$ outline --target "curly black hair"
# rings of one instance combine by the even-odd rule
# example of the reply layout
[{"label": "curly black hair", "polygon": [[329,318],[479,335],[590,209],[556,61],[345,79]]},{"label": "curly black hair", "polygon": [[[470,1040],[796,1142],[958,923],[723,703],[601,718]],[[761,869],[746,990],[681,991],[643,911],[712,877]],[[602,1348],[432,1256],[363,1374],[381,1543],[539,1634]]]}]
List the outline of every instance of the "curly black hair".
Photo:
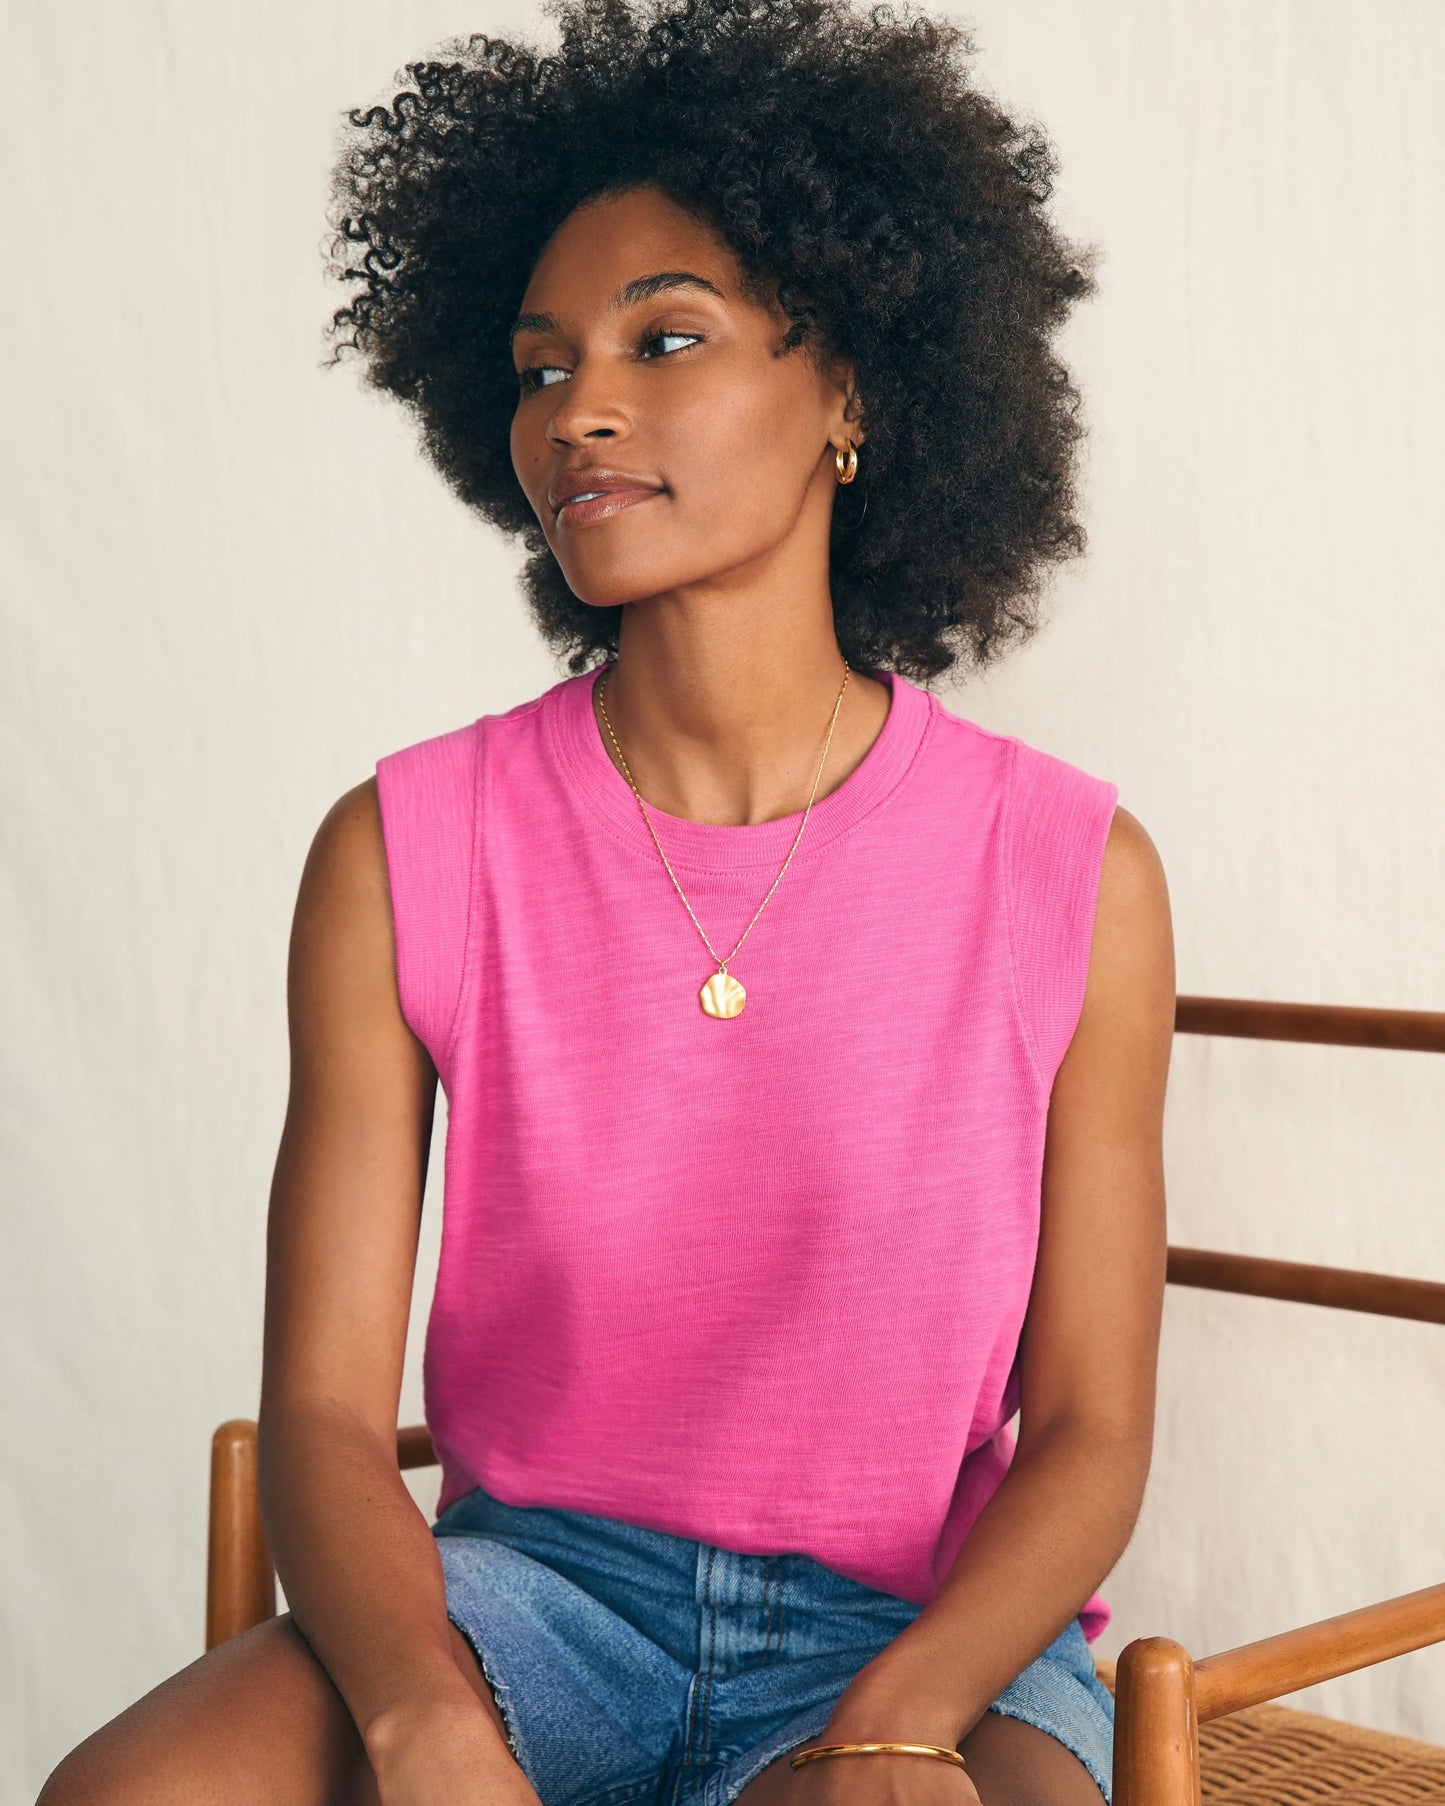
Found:
[{"label": "curly black hair", "polygon": [[1080,397],[1050,343],[1074,299],[1094,292],[1093,251],[1068,244],[1047,216],[1057,158],[1036,123],[1015,121],[969,84],[970,31],[916,12],[908,0],[856,10],[844,0],[543,0],[560,25],[560,47],[551,55],[479,33],[447,41],[439,59],[405,65],[408,84],[390,103],[347,112],[332,178],[328,274],[363,285],[329,321],[333,365],[348,348],[365,357],[367,381],[415,410],[422,447],[463,502],[527,548],[522,588],[541,635],[576,674],[617,652],[621,608],[586,605],[570,589],[510,464],[510,428],[518,391],[507,336],[537,258],[554,229],[584,199],[653,183],[724,236],[750,284],[776,283],[793,344],[852,362],[867,435],[854,486],[835,505],[829,558],[836,636],[851,665],[927,681],[964,657],[979,670],[1035,631],[1045,564],[1084,550],[1073,479]]}]

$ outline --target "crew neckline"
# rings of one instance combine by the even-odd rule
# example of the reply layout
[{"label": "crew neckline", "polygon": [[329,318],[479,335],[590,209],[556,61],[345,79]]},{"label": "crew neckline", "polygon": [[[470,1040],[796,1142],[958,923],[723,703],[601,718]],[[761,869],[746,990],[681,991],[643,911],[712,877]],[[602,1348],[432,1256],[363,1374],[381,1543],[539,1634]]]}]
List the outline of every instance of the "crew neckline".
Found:
[{"label": "crew neckline", "polygon": [[[890,706],[881,729],[863,759],[839,786],[813,804],[794,862],[811,857],[878,807],[899,784],[917,753],[932,715],[933,694],[892,671],[866,672],[890,688]],[[658,854],[631,787],[608,753],[592,700],[596,682],[613,661],[557,683],[548,694],[547,716],[555,751],[586,806],[614,835],[655,861]],[[769,821],[749,824],[701,823],[663,811],[644,799],[652,825],[671,864],[695,868],[728,869],[776,865],[788,852],[804,812],[803,808]]]}]

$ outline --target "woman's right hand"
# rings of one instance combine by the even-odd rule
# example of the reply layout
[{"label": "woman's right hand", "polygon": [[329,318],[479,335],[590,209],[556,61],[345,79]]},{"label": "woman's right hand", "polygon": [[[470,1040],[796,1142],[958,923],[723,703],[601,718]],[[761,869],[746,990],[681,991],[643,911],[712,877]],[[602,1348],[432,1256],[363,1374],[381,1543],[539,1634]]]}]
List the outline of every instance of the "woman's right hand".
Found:
[{"label": "woman's right hand", "polygon": [[376,1776],[382,1806],[542,1806],[538,1795],[518,1764],[503,1735],[470,1690],[465,1697],[402,1709],[372,1730],[367,1739],[367,1753]]}]

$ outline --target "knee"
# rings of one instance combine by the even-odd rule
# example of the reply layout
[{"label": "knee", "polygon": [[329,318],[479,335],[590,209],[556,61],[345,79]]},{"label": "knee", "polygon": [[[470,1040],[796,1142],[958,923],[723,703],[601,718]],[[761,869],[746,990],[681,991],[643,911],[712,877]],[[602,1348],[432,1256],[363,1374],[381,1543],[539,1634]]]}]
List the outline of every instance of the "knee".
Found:
[{"label": "knee", "polygon": [[194,1806],[196,1793],[162,1748],[155,1747],[146,1739],[120,1735],[114,1720],[88,1736],[59,1762],[44,1783],[34,1806]]},{"label": "knee", "polygon": [[95,1761],[84,1742],[66,1755],[50,1774],[36,1799],[35,1806],[132,1806],[139,1806],[141,1796],[126,1788],[123,1782],[116,1786],[114,1777],[105,1774],[103,1765]]},{"label": "knee", "polygon": [[145,1710],[146,1702],[139,1702],[91,1733],[58,1763],[45,1782],[34,1806],[182,1806],[197,1799],[192,1777],[185,1776],[184,1739],[178,1732],[168,1737]]}]

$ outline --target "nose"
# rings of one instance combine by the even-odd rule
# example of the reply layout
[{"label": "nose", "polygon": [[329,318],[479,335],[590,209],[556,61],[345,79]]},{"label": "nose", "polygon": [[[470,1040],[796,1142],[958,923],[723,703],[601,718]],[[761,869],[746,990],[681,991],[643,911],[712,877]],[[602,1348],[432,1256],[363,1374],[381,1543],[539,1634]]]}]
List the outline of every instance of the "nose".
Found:
[{"label": "nose", "polygon": [[631,420],[617,375],[609,376],[605,365],[597,360],[583,358],[564,383],[553,385],[555,399],[547,423],[547,437],[556,446],[566,446],[597,438],[625,437],[630,431]]}]

